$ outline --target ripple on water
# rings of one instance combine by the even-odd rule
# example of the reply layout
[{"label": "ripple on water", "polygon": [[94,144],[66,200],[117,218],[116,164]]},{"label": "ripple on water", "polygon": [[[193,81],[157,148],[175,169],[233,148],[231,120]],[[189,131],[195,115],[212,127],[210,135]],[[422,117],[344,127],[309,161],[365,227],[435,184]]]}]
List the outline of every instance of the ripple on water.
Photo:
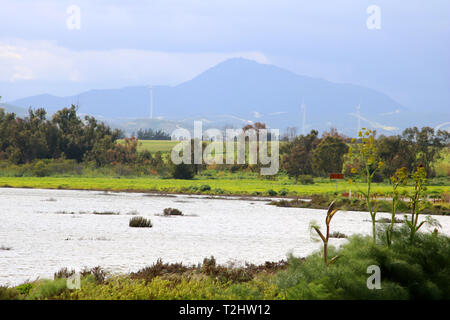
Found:
[{"label": "ripple on water", "polygon": [[[160,257],[166,262],[182,262],[186,264],[196,264],[202,262],[204,257],[215,256],[219,264],[233,261],[237,263],[250,262],[256,264],[284,259],[289,252],[299,256],[305,256],[318,249],[321,243],[311,241],[309,227],[311,219],[323,223],[326,210],[283,208],[267,205],[268,199],[259,202],[252,198],[242,200],[232,197],[224,198],[181,195],[162,196],[133,193],[119,193],[86,191],[23,189],[0,188],[0,212],[2,224],[0,231],[0,246],[11,247],[11,250],[0,250],[0,285],[11,285],[38,278],[49,278],[63,266],[80,270],[84,267],[101,266],[113,272],[130,272],[154,263]],[[371,225],[365,212],[339,212],[333,219],[332,230],[349,235],[356,233],[371,233]],[[127,223],[134,214],[152,219],[153,228],[130,228]],[[169,217],[161,216],[163,209],[168,207],[179,208],[185,216]],[[443,227],[442,232],[450,234],[450,217],[437,217]],[[97,215],[92,212],[119,212],[119,215]],[[345,243],[346,239],[331,239],[333,245]],[[75,214],[55,214],[58,212],[70,212]],[[381,218],[390,214],[379,213]]]}]

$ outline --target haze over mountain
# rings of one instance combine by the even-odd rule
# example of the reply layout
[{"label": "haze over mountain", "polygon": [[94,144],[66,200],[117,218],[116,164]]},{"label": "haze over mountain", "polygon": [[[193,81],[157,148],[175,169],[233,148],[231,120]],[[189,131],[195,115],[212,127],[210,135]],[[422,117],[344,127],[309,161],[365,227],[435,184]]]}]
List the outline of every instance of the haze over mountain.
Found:
[{"label": "haze over mountain", "polygon": [[[306,106],[305,132],[312,128],[323,130],[333,126],[352,136],[356,131],[357,123],[357,105],[361,104],[361,125],[375,128],[385,132],[395,132],[410,125],[414,118],[407,109],[383,93],[357,85],[335,83],[320,79],[299,75],[278,67],[240,58],[234,58],[225,61],[206,71],[191,80],[175,86],[153,86],[154,96],[153,118],[177,121],[191,121],[195,119],[206,119],[211,124],[217,123],[238,125],[258,121],[267,123],[270,127],[283,129],[289,126],[296,126],[302,129],[302,116],[301,107],[302,101]],[[91,90],[75,96],[59,97],[48,94],[34,96],[9,102],[12,105],[25,108],[31,107],[35,108],[44,107],[50,112],[75,104],[79,106],[79,112],[101,117],[107,120],[111,118],[148,118],[150,113],[150,91],[148,86],[138,86],[118,89],[100,90]],[[426,116],[416,120],[424,121],[428,117],[431,126],[442,117],[434,114],[435,118]]]}]

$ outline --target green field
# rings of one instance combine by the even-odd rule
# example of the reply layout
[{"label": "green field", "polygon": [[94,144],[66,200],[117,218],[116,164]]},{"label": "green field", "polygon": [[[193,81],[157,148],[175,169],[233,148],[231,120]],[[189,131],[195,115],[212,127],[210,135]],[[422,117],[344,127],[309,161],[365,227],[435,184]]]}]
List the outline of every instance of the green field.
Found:
[{"label": "green field", "polygon": [[[138,145],[138,151],[140,152],[144,151],[148,151],[153,154],[154,153],[158,152],[167,153],[171,152],[172,148],[176,145],[180,143],[180,141],[164,140],[139,140]],[[124,140],[118,140],[119,143],[123,143]],[[223,149],[224,153],[226,151],[225,147],[224,145]],[[235,154],[237,148],[235,142]],[[246,152],[248,152],[248,147],[247,145]],[[280,142],[280,145],[284,143],[285,142]],[[270,141],[269,144],[270,146]]]},{"label": "green field", "polygon": [[[351,188],[353,193],[360,187],[363,191],[366,184],[360,183],[354,183],[350,186],[346,181],[339,182],[336,190],[336,184],[333,182],[319,182],[312,185],[306,185],[294,184],[292,180],[285,179],[273,180],[251,179],[234,179],[230,178],[210,179],[179,180],[175,179],[164,179],[148,177],[136,178],[90,177],[0,177],[0,187],[15,187],[57,189],[97,190],[149,192],[186,193],[252,195],[269,195],[269,190],[273,190],[278,193],[284,189],[289,196],[301,195],[308,196],[315,194],[332,194],[337,190],[339,193],[348,192]],[[382,195],[389,195],[393,188],[387,184],[381,183],[373,185],[373,192]],[[428,192],[436,194],[450,193],[450,186],[428,186]],[[210,190],[201,191],[201,186],[210,186]],[[411,189],[413,187],[406,187],[405,189]]]},{"label": "green field", "polygon": [[[148,151],[151,153],[155,153],[159,151],[163,153],[165,153],[170,152],[173,147],[177,144],[179,143],[179,141],[163,140],[139,140],[138,145],[138,151],[140,152],[144,151]],[[119,140],[120,144],[124,140]]]}]

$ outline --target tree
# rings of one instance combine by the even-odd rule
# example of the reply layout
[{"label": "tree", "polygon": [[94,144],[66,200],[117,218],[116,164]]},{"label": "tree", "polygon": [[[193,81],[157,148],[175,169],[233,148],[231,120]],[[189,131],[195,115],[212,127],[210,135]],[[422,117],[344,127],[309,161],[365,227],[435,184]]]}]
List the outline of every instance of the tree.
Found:
[{"label": "tree", "polygon": [[398,168],[405,167],[408,171],[412,171],[415,160],[415,155],[409,151],[409,143],[400,136],[398,135],[396,136],[380,136],[376,142],[376,146],[380,159],[384,164],[381,173],[386,177],[392,177],[395,173]]},{"label": "tree", "polygon": [[424,127],[420,130],[416,127],[404,129],[402,134],[403,138],[408,144],[408,152],[414,156],[413,168],[417,167],[421,165],[425,168],[428,177],[434,176],[434,163],[440,156],[440,151],[444,146],[448,146],[450,139],[450,133],[442,130],[435,132],[433,128],[428,127]]},{"label": "tree", "polygon": [[282,169],[286,171],[289,176],[295,178],[297,183],[299,175],[313,174],[313,151],[318,144],[319,144],[318,133],[316,130],[312,130],[307,136],[302,135],[297,137],[291,142],[283,146],[281,150],[284,154],[281,161],[281,165]]},{"label": "tree", "polygon": [[342,171],[343,164],[344,160],[344,156],[348,151],[348,147],[346,143],[340,138],[333,136],[326,136],[318,145],[313,154],[313,168],[316,173],[322,175],[326,175],[327,173],[340,172]]},{"label": "tree", "polygon": [[154,130],[150,128],[145,130],[139,129],[137,132],[137,138],[140,140],[171,140],[171,138],[170,134],[168,134],[161,130]]},{"label": "tree", "polygon": [[27,163],[37,159],[63,158],[73,159],[79,162],[86,160],[95,160],[98,164],[103,163],[106,152],[113,147],[120,131],[111,129],[103,123],[97,123],[95,118],[86,116],[83,120],[77,116],[76,107],[72,105],[72,107],[63,109],[55,113],[51,120],[46,119],[46,111],[42,109],[33,110],[29,109],[28,117],[20,118],[12,113],[6,113],[0,109],[0,155],[17,164]]}]

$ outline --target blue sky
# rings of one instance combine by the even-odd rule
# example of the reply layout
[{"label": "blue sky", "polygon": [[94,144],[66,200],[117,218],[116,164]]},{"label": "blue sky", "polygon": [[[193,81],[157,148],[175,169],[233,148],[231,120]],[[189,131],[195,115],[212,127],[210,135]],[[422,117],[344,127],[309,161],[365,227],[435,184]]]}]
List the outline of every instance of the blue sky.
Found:
[{"label": "blue sky", "polygon": [[[62,95],[74,94],[84,90],[148,84],[175,84],[188,80],[210,67],[228,58],[243,57],[279,66],[304,75],[323,78],[331,81],[353,83],[380,90],[411,109],[431,109],[445,111],[450,110],[450,2],[446,0],[439,1],[361,0],[347,1],[337,0],[323,1],[275,0],[179,0],[157,0],[141,1],[96,0],[82,1],[0,0],[0,93],[5,101],[40,93]],[[366,25],[367,15],[366,8],[375,4],[381,9],[381,30],[369,30]],[[66,22],[69,16],[66,9],[71,5],[77,5],[81,10],[81,26],[79,30],[68,30]]]}]

